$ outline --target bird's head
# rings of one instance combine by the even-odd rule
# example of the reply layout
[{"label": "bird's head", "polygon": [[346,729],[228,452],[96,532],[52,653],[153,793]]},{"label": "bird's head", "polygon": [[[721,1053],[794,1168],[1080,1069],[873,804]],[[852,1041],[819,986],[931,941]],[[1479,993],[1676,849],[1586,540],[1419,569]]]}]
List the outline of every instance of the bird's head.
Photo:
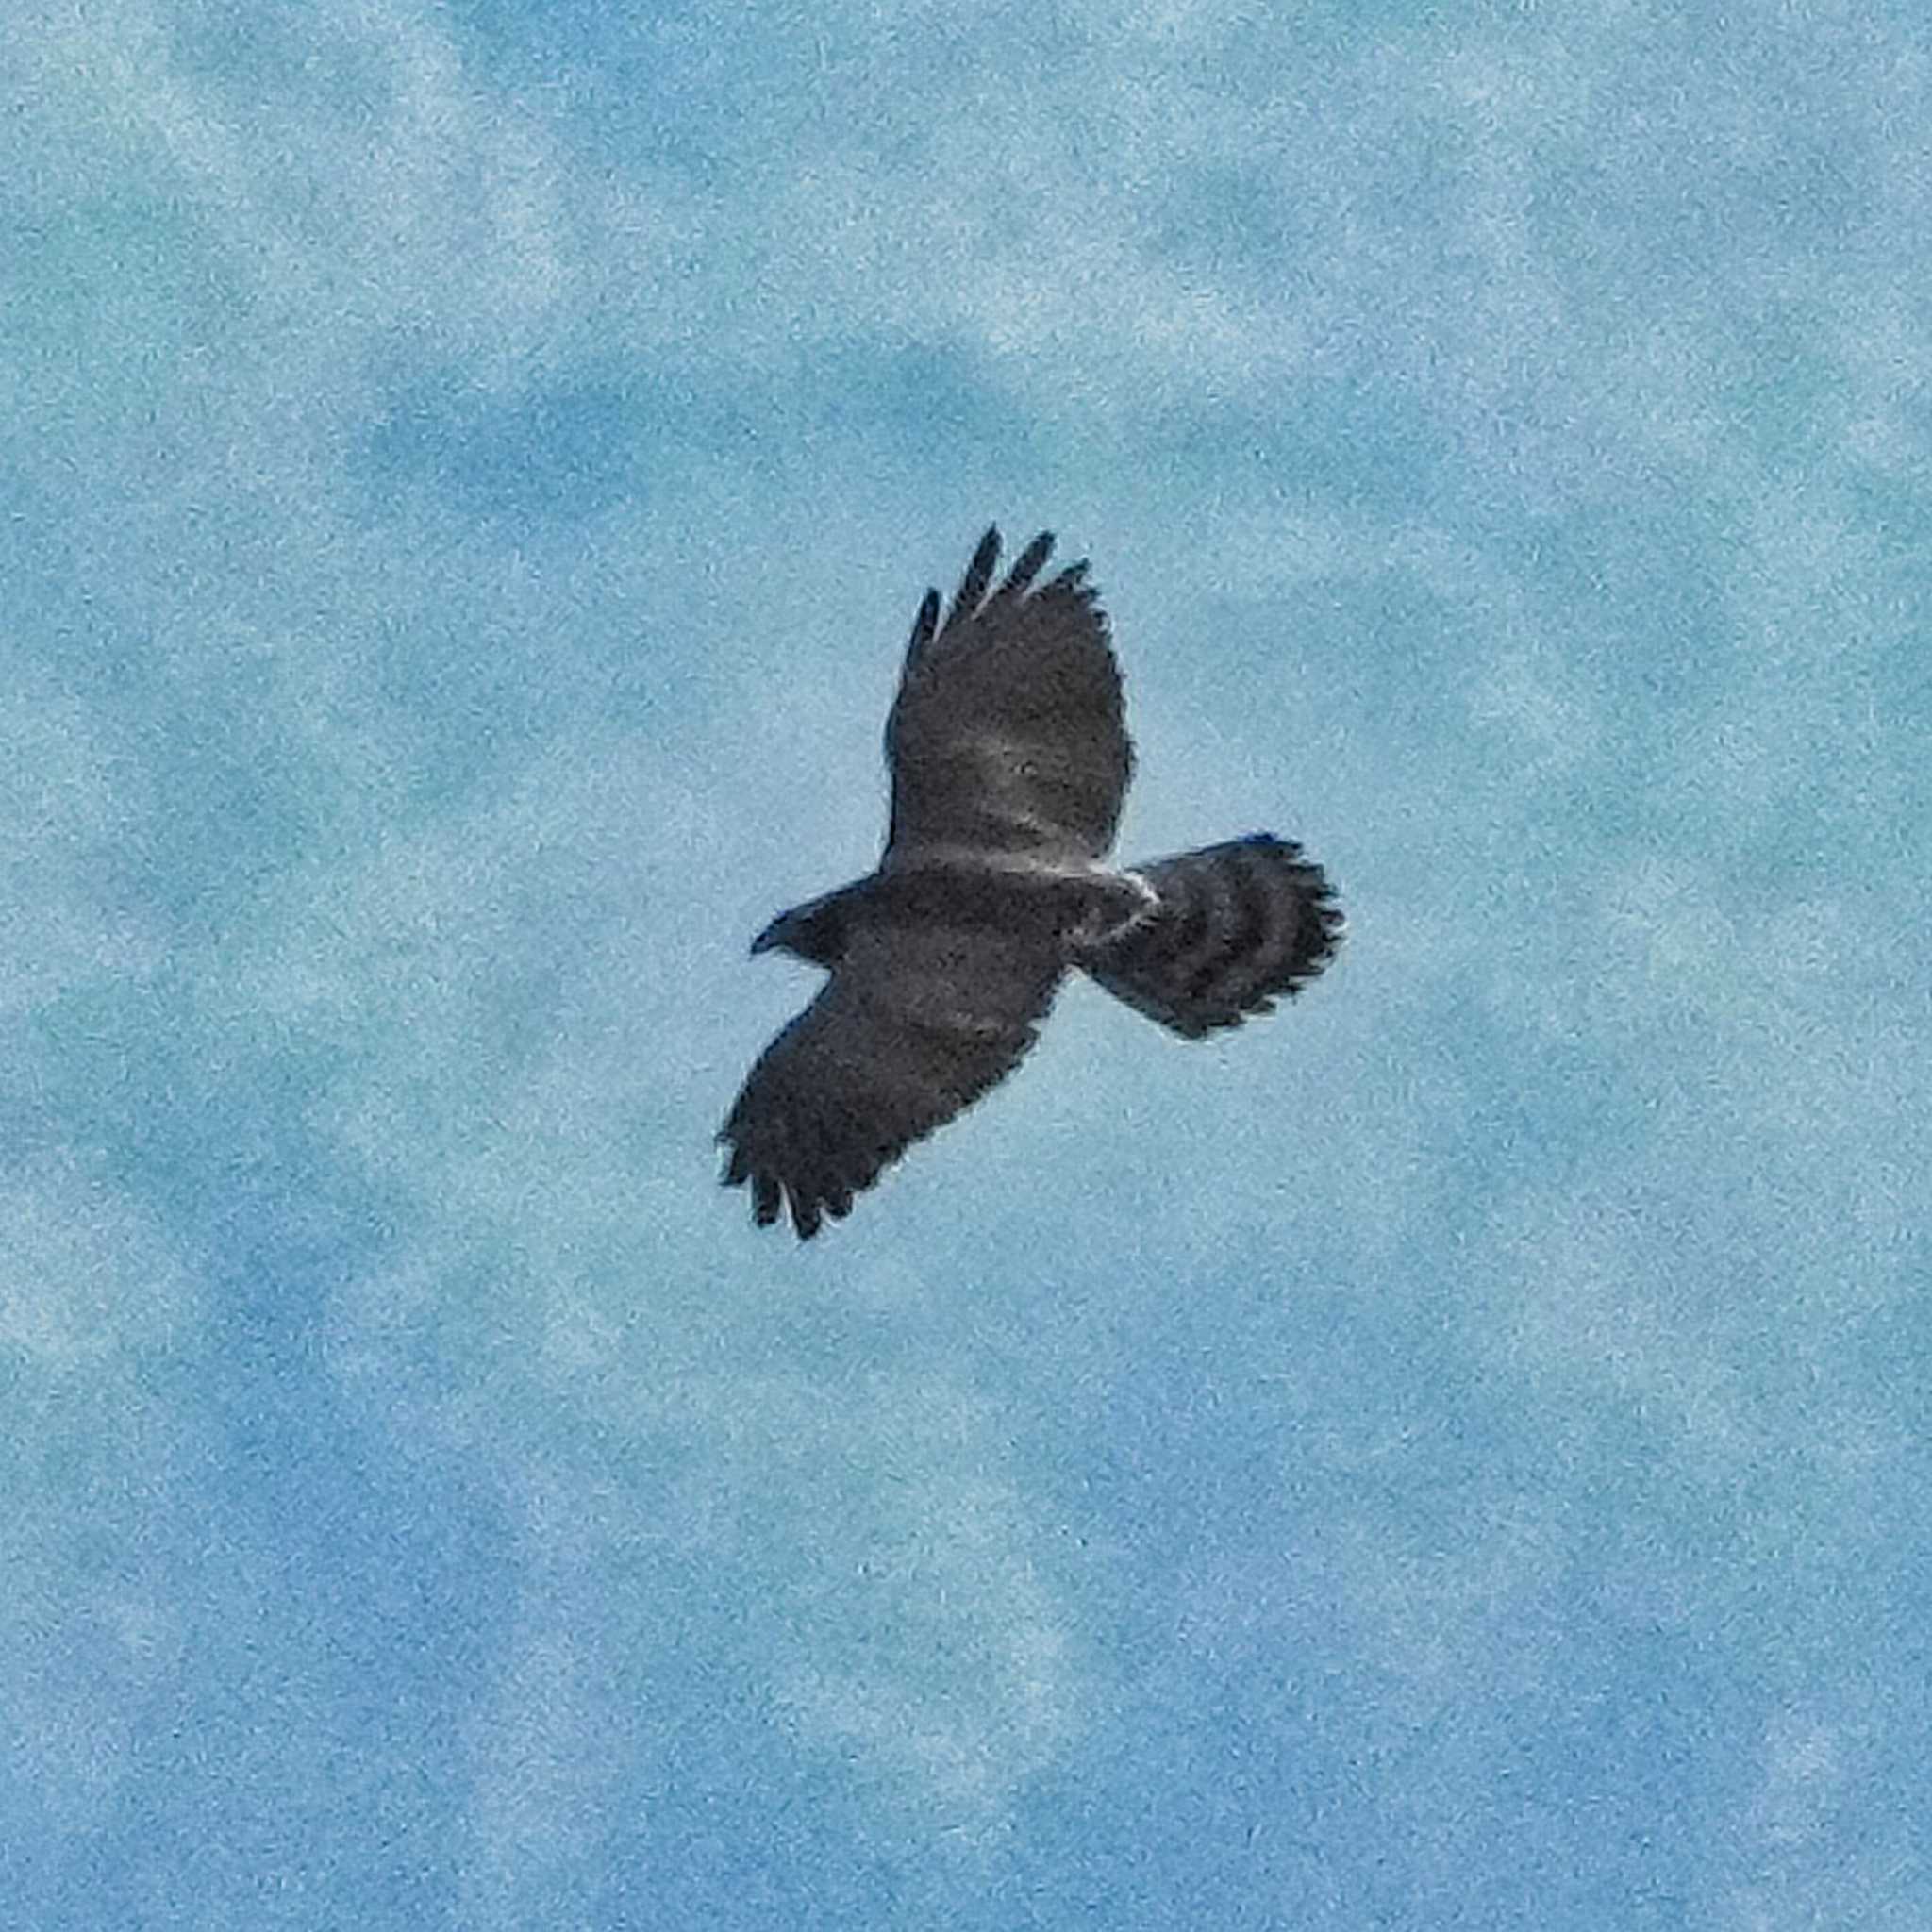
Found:
[{"label": "bird's head", "polygon": [[833,894],[780,912],[753,941],[750,951],[754,956],[770,951],[784,951],[828,969],[837,963],[841,944],[842,923],[832,902]]}]

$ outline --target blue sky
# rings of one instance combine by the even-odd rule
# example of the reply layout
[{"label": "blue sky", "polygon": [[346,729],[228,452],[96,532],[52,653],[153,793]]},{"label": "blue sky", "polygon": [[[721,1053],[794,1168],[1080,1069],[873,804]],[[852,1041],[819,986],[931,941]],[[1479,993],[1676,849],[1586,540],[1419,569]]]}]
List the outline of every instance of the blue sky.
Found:
[{"label": "blue sky", "polygon": [[[0,42],[5,691],[0,721],[0,1358],[8,1509],[0,1525],[0,1916],[25,1926],[532,1926],[1922,1928],[1932,1917],[1924,1741],[1932,1724],[1925,1098],[1932,40],[1918,7],[1091,6],[719,8],[376,0],[352,9],[21,0]],[[1024,1070],[808,1249],[752,1229],[710,1141],[746,1064],[814,977],[744,947],[771,912],[866,869],[883,825],[879,735],[912,608],[991,521],[1090,557],[1113,618],[1141,764],[1122,841],[1130,858],[1265,826],[1305,841],[1343,892],[1349,945],[1293,1011],[1203,1047],[1074,986]]]}]

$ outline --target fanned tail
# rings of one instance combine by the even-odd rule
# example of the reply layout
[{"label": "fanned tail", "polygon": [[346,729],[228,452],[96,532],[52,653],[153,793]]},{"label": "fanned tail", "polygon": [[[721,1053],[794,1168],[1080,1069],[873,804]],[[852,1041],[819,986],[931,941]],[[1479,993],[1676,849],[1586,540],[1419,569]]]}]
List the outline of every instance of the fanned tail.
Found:
[{"label": "fanned tail", "polygon": [[1324,873],[1291,841],[1259,834],[1164,858],[1132,869],[1158,895],[1151,910],[1091,947],[1078,962],[1089,974],[1121,1000],[1186,1038],[1198,1038],[1272,1009],[1278,996],[1291,996],[1322,971],[1340,941],[1343,920]]}]

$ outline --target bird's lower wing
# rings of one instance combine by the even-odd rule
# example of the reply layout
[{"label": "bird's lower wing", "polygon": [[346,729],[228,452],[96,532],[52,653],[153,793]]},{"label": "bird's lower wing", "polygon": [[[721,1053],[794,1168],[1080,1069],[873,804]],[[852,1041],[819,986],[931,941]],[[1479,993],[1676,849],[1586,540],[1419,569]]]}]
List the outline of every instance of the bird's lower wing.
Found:
[{"label": "bird's lower wing", "polygon": [[729,1147],[724,1182],[750,1185],[758,1224],[770,1225],[787,1205],[801,1238],[815,1235],[824,1215],[843,1216],[858,1194],[907,1148],[960,1112],[1008,1073],[1031,1045],[1063,973],[1058,950],[994,933],[925,924],[900,924],[861,932],[818,997],[774,1039],[755,1065],[718,1138]]}]

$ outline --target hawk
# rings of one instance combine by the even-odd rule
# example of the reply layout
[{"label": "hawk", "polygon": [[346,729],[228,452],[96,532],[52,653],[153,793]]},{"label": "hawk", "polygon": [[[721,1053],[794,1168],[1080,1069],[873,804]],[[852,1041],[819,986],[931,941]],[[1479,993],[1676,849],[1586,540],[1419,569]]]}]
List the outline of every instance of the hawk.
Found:
[{"label": "hawk", "polygon": [[1342,924],[1324,874],[1292,842],[1261,833],[1118,871],[1106,865],[1132,766],[1118,667],[1084,560],[1039,583],[1055,540],[1039,534],[994,589],[1000,537],[987,530],[948,608],[930,589],[918,608],[884,741],[891,785],[890,829],[879,866],[867,876],[782,913],[753,941],[752,953],[785,950],[829,971],[829,980],[758,1058],[717,1138],[729,1147],[724,1184],[749,1185],[756,1224],[769,1226],[787,1206],[799,1238],[810,1239],[908,1147],[965,1109],[1012,1070],[1030,1046],[1066,973],[1075,968],[1166,1028],[1195,1040],[1266,1011],[1323,970]]}]

